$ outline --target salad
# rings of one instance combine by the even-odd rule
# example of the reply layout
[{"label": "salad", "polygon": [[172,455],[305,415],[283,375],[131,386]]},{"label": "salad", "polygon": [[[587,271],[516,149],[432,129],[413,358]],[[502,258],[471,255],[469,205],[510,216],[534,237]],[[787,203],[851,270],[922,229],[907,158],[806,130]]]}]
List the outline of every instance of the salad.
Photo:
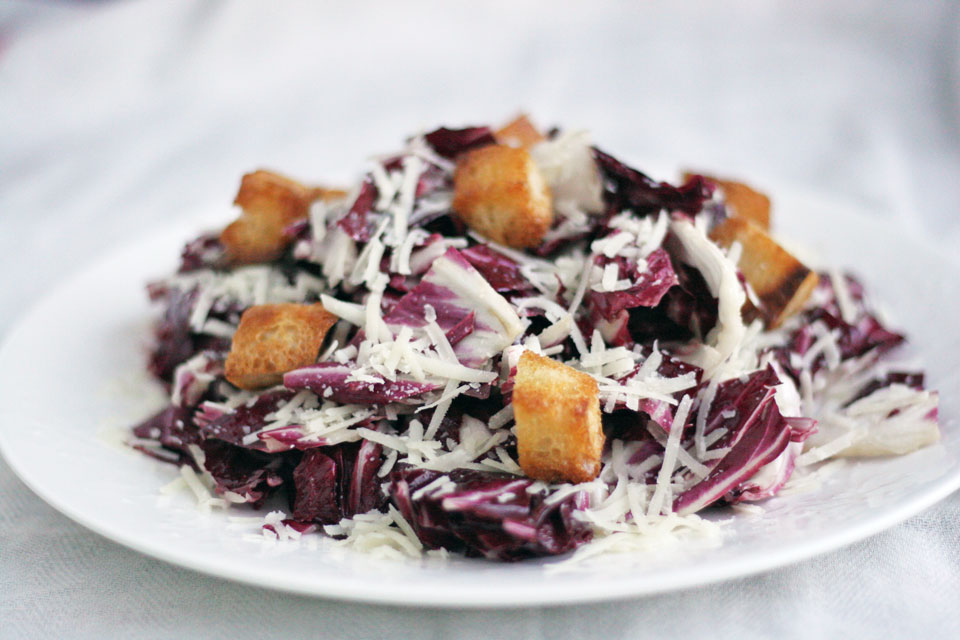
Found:
[{"label": "salad", "polygon": [[504,127],[441,128],[409,139],[402,151],[374,158],[350,191],[306,185],[265,169],[244,175],[235,203],[240,216],[225,228],[186,243],[177,273],[148,285],[149,296],[162,307],[148,369],[169,388],[169,406],[133,429],[132,446],[181,467],[177,485],[189,488],[203,507],[284,505],[264,519],[264,532],[278,538],[325,535],[359,549],[391,556],[441,550],[500,560],[637,548],[652,535],[683,536],[714,525],[697,514],[716,504],[760,502],[777,494],[796,471],[834,457],[902,455],[938,440],[937,393],[924,389],[924,375],[900,365],[892,353],[906,338],[887,327],[856,278],[836,271],[816,272],[771,236],[770,200],[745,184],[689,173],[677,184],[656,181],[592,145],[588,132],[559,130],[542,133],[523,115]]}]

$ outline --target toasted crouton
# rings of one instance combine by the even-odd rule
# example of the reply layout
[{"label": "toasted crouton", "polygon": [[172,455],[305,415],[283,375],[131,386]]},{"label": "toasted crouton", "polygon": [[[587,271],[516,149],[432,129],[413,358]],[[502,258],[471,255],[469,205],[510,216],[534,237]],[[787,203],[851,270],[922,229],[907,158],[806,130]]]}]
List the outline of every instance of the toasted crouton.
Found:
[{"label": "toasted crouton", "polygon": [[742,247],[739,268],[761,302],[759,313],[770,328],[775,328],[801,308],[816,287],[818,280],[817,274],[801,263],[771,238],[769,234],[757,225],[744,218],[734,217],[726,219],[711,231],[711,238],[720,245],[728,247],[738,241]]},{"label": "toasted crouton", "polygon": [[242,389],[252,390],[279,384],[283,374],[291,370],[314,363],[327,332],[337,322],[337,317],[325,310],[321,303],[303,304],[288,303],[259,305],[248,308],[243,314],[225,364],[225,375],[228,381]]},{"label": "toasted crouton", "polygon": [[769,197],[742,183],[731,181],[708,178],[721,186],[726,203],[735,216],[745,218],[767,231],[770,227],[770,215],[771,203]]},{"label": "toasted crouton", "polygon": [[549,482],[584,482],[595,478],[600,471],[602,450],[604,443],[597,383],[592,377],[554,360],[526,351],[520,358],[512,397],[520,466],[528,477]]},{"label": "toasted crouton", "polygon": [[288,223],[306,216],[309,205],[313,198],[313,190],[297,181],[276,173],[261,169],[243,176],[234,204],[240,206],[246,214],[261,215],[282,219]]},{"label": "toasted crouton", "polygon": [[549,190],[536,164],[526,150],[502,145],[490,145],[466,153],[458,161],[454,178],[454,190],[453,209],[470,228],[499,243],[518,248],[536,247],[553,222],[552,202]]},{"label": "toasted crouton", "polygon": [[546,139],[527,117],[525,114],[521,114],[509,123],[498,130],[494,134],[495,138],[498,143],[515,147],[528,148]]},{"label": "toasted crouton", "polygon": [[[771,202],[769,197],[743,183],[700,174],[707,180],[715,184],[721,189],[723,196],[732,216],[745,218],[766,230],[770,230],[770,218]],[[692,173],[687,173],[683,175],[685,179],[692,177]]]},{"label": "toasted crouton", "polygon": [[307,217],[311,202],[318,198],[335,199],[346,195],[343,191],[335,189],[311,188],[284,176],[265,170],[258,170],[243,176],[234,204],[242,207],[242,215],[222,231],[220,239],[225,248],[228,261],[234,264],[246,264],[272,261],[281,256],[289,241],[283,231],[292,224]]},{"label": "toasted crouton", "polygon": [[313,187],[311,190],[311,200],[322,200],[328,202],[338,200],[345,198],[348,194],[346,190],[337,188],[319,187]]},{"label": "toasted crouton", "polygon": [[278,225],[258,217],[242,216],[229,225],[221,232],[220,239],[221,243],[224,247],[226,260],[230,264],[251,264],[275,260],[281,255],[287,243],[283,237],[282,228],[278,229]]}]

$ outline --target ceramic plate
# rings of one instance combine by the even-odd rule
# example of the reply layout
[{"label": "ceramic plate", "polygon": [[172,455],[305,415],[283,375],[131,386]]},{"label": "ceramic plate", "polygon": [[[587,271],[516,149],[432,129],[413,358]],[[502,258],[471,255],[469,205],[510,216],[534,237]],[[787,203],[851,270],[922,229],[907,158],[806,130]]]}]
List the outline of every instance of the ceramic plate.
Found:
[{"label": "ceramic plate", "polygon": [[781,234],[816,250],[829,262],[861,274],[873,294],[911,336],[911,350],[926,364],[929,386],[941,391],[942,443],[907,456],[838,465],[806,491],[767,500],[760,515],[721,511],[712,517],[730,520],[722,546],[694,551],[642,554],[564,571],[551,570],[538,560],[510,565],[460,559],[403,563],[375,562],[360,554],[331,548],[325,541],[270,543],[220,513],[202,514],[187,495],[159,496],[158,489],[176,477],[176,469],[108,442],[122,429],[140,419],[161,401],[160,390],[142,373],[153,314],[144,296],[143,283],[172,269],[181,245],[202,226],[196,223],[155,233],[110,255],[50,292],[10,333],[0,353],[0,449],[12,468],[33,491],[67,516],[114,541],[160,559],[206,573],[259,586],[318,596],[415,606],[529,606],[591,601],[663,592],[765,571],[840,547],[878,532],[928,507],[960,486],[960,426],[957,421],[960,392],[960,345],[955,319],[960,316],[960,280],[956,267],[920,239],[850,205],[822,196],[777,189],[776,223]]}]

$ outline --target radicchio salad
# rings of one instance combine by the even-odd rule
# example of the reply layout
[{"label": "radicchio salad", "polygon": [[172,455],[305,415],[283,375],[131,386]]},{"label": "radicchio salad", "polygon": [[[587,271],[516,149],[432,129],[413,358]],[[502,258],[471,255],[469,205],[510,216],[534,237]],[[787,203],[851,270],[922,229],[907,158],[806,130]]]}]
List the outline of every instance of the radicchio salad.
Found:
[{"label": "radicchio salad", "polygon": [[133,429],[132,446],[181,467],[180,484],[190,488],[205,508],[283,501],[287,508],[266,517],[265,531],[280,538],[312,533],[389,556],[437,549],[506,561],[578,551],[639,548],[652,532],[680,535],[708,524],[698,513],[716,504],[760,502],[777,494],[796,470],[835,457],[901,455],[938,440],[937,393],[925,390],[923,373],[901,369],[889,355],[906,338],[885,326],[857,279],[834,271],[817,274],[770,236],[770,203],[765,196],[739,183],[688,173],[679,185],[656,181],[592,145],[587,132],[556,130],[544,135],[522,116],[505,127],[442,128],[409,139],[402,151],[375,158],[352,191],[312,187],[261,169],[244,177],[236,201],[242,213],[232,225],[187,243],[177,273],[148,286],[151,299],[163,306],[148,369],[170,389],[169,406]]}]

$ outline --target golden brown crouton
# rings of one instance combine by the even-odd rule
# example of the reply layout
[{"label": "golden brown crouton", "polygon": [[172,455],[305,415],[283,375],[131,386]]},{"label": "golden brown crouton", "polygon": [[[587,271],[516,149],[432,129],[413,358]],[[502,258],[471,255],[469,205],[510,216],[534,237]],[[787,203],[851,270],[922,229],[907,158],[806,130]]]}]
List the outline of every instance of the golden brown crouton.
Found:
[{"label": "golden brown crouton", "polygon": [[469,151],[458,160],[454,178],[454,190],[453,209],[470,228],[499,243],[518,248],[536,247],[553,222],[552,202],[549,190],[536,164],[526,150],[502,145],[492,145]]},{"label": "golden brown crouton", "polygon": [[[748,219],[765,230],[770,230],[770,216],[771,202],[768,196],[740,182],[703,175],[706,180],[715,184],[721,189],[725,201],[729,208],[731,215]],[[685,173],[683,178],[687,179],[695,174]]]},{"label": "golden brown crouton", "polygon": [[591,376],[554,360],[526,351],[519,360],[512,400],[514,411],[520,465],[528,477],[549,482],[567,481],[576,483],[588,481],[596,477],[600,470],[604,436],[602,430],[597,383]]},{"label": "golden brown crouton", "polygon": [[528,148],[546,139],[529,119],[525,114],[521,114],[512,121],[495,132],[494,136],[498,143],[515,147]]},{"label": "golden brown crouton", "polygon": [[313,198],[313,190],[295,180],[273,172],[261,169],[251,173],[245,174],[242,179],[240,188],[233,204],[240,206],[246,214],[267,215],[291,222],[306,216],[309,205]]},{"label": "golden brown crouton", "polygon": [[225,375],[228,381],[242,389],[252,390],[279,384],[283,374],[291,370],[314,363],[327,331],[337,322],[337,317],[326,311],[320,303],[304,304],[287,303],[259,305],[248,308],[243,314],[225,364]]},{"label": "golden brown crouton", "polygon": [[220,239],[225,248],[228,262],[235,264],[246,264],[272,261],[281,256],[289,241],[283,232],[291,224],[307,217],[311,202],[317,198],[332,199],[346,195],[342,191],[334,189],[311,188],[284,176],[265,170],[258,170],[243,176],[240,188],[234,203],[243,209],[241,216],[222,231]]},{"label": "golden brown crouton", "polygon": [[248,216],[242,216],[229,225],[221,232],[220,240],[225,250],[226,261],[230,264],[249,264],[273,261],[281,255],[287,243],[282,233],[282,228],[272,222],[258,217]]},{"label": "golden brown crouton", "polygon": [[343,199],[349,194],[346,190],[337,188],[319,187],[313,187],[311,190],[311,200],[322,200],[328,202]]},{"label": "golden brown crouton", "polygon": [[799,311],[817,285],[818,276],[779,245],[760,227],[744,218],[734,217],[725,220],[711,231],[711,238],[720,245],[727,247],[738,241],[742,247],[739,268],[759,299],[761,305],[760,314],[771,328],[777,327],[788,317]]}]

